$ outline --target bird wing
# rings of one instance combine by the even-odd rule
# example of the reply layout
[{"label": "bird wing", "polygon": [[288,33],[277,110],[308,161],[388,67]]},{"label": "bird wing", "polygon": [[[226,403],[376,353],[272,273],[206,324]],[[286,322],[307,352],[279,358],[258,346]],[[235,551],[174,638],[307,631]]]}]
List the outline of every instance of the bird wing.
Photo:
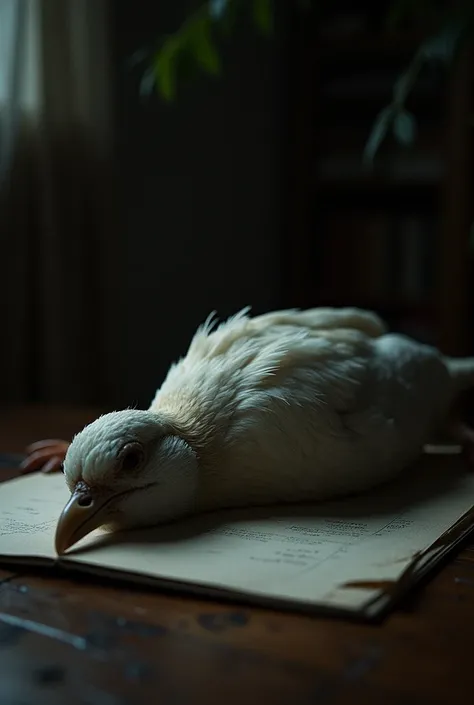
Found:
[{"label": "bird wing", "polygon": [[[241,314],[213,333],[198,333],[184,358],[173,366],[151,406],[181,419],[189,439],[197,445],[202,465],[213,482],[203,492],[210,504],[240,504],[259,497],[262,501],[300,500],[305,497],[317,498],[359,490],[391,477],[417,457],[438,419],[446,409],[451,380],[439,351],[394,333],[371,339],[359,330],[346,328],[322,329],[273,323],[264,329],[251,325],[251,320]],[[270,474],[273,478],[270,485],[265,480]]]},{"label": "bird wing", "polygon": [[[164,382],[153,400],[151,408],[180,405],[180,412],[191,419],[204,418],[214,427],[219,424],[229,425],[231,416],[235,419],[244,416],[251,408],[257,412],[280,400],[287,407],[304,409],[304,413],[327,417],[327,430],[349,428],[348,421],[352,413],[357,427],[356,418],[364,418],[377,407],[391,419],[398,413],[397,419],[409,410],[402,404],[411,399],[417,389],[425,389],[423,382],[427,375],[432,383],[431,368],[445,369],[438,352],[401,336],[382,334],[383,324],[375,314],[357,309],[316,309],[302,312],[280,311],[250,319],[245,309],[212,330],[212,316],[195,333],[185,357],[172,365]],[[378,325],[379,337],[372,337],[362,329],[369,329],[374,336]],[[344,414],[344,425],[339,422],[337,414]],[[427,399],[432,397],[427,389]]]},{"label": "bird wing", "polygon": [[358,331],[369,337],[377,337],[386,333],[386,325],[378,315],[370,311],[356,308],[340,308],[321,307],[303,311],[292,309],[277,311],[254,317],[248,315],[249,308],[245,308],[216,327],[215,314],[211,314],[197,330],[191,341],[186,358],[194,360],[200,358],[219,356],[225,353],[240,340],[246,341],[250,338],[266,338],[270,340],[278,336],[294,336],[296,340],[301,333],[305,336],[323,331],[338,330]]},{"label": "bird wing", "polygon": [[283,310],[257,316],[252,319],[252,325],[258,330],[277,325],[302,327],[315,330],[350,329],[357,330],[371,337],[378,337],[388,331],[386,325],[378,315],[371,311],[353,307],[319,307],[302,311],[295,309]]}]

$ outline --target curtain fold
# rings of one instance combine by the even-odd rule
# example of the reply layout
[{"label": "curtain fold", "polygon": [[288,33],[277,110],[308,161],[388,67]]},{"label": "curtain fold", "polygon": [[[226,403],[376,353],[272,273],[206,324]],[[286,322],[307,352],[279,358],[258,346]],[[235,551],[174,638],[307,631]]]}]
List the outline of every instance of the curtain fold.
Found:
[{"label": "curtain fold", "polygon": [[113,350],[116,325],[117,249],[114,241],[113,118],[111,93],[110,4],[105,0],[13,0],[17,10],[8,9],[9,0],[0,0],[0,24],[8,22],[14,39],[2,45],[10,63],[10,79],[0,84],[0,159],[2,179],[0,186],[0,233],[2,270],[0,282],[1,319],[0,338],[0,400],[4,402],[99,403],[114,398]]}]

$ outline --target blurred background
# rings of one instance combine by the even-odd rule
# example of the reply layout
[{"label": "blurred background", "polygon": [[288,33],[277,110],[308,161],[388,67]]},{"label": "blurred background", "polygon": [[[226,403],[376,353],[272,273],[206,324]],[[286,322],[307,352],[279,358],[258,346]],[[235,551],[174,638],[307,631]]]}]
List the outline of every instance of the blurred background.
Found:
[{"label": "blurred background", "polygon": [[0,403],[90,404],[111,407],[148,405],[171,363],[185,352],[193,332],[213,309],[222,318],[249,304],[254,314],[278,307],[357,305],[377,310],[393,327],[457,355],[474,352],[471,300],[472,58],[469,42],[449,68],[436,61],[421,72],[406,105],[416,118],[415,140],[411,119],[384,139],[369,169],[362,156],[378,113],[393,100],[393,86],[431,30],[431,15],[420,13],[395,29],[386,27],[391,2],[313,2],[313,12],[295,0],[260,3],[260,12],[271,6],[273,30],[267,35],[256,27],[249,13],[218,45],[222,69],[217,77],[203,71],[179,81],[174,100],[166,100],[159,90],[143,90],[147,64],[153,67],[153,48],[143,67],[129,62],[132,56],[179,29],[193,8],[187,0],[80,0],[0,0],[0,216],[1,256]]}]

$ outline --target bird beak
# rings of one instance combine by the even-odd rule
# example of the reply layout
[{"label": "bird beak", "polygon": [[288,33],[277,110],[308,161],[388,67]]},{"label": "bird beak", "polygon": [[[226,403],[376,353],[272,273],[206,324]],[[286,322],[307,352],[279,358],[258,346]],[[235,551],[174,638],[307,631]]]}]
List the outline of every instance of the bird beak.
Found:
[{"label": "bird beak", "polygon": [[88,486],[81,482],[75,489],[60,516],[56,527],[55,546],[57,554],[61,554],[85,536],[103,524],[105,504],[108,504],[107,498],[98,500],[92,491]]}]

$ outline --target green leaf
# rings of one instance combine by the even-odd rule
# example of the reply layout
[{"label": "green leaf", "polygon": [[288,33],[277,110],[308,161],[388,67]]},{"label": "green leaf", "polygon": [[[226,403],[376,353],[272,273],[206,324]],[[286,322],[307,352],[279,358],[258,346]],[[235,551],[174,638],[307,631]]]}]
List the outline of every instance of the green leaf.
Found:
[{"label": "green leaf", "polygon": [[129,69],[133,68],[144,62],[145,60],[149,58],[150,54],[150,48],[145,49],[143,48],[136,51],[126,60],[126,64]]},{"label": "green leaf", "polygon": [[221,69],[221,61],[216,47],[213,41],[210,22],[208,17],[200,17],[189,27],[187,39],[199,65],[209,73],[215,75],[220,73]]},{"label": "green leaf", "polygon": [[182,50],[179,55],[179,60],[177,63],[176,81],[178,86],[183,85],[190,85],[198,79],[198,75],[200,71],[200,67],[193,52],[191,47],[184,43]]},{"label": "green leaf", "polygon": [[140,96],[143,98],[150,96],[155,86],[156,78],[154,68],[148,68],[143,74],[140,81],[139,90]]},{"label": "green leaf", "polygon": [[380,111],[376,119],[364,150],[363,160],[367,165],[371,165],[375,156],[375,155],[387,134],[395,115],[394,107],[391,105]]},{"label": "green leaf", "polygon": [[405,110],[403,110],[397,114],[393,122],[393,133],[395,137],[400,144],[409,145],[413,144],[416,136],[416,121],[414,115]]},{"label": "green leaf", "polygon": [[178,53],[181,47],[179,40],[175,37],[171,37],[165,41],[161,49],[156,55],[154,61],[154,73],[157,85],[163,98],[168,101],[172,101],[176,93],[176,78]]},{"label": "green leaf", "polygon": [[416,81],[424,63],[424,57],[422,51],[418,50],[405,72],[401,74],[395,83],[393,90],[393,96],[394,102],[399,106],[403,106],[409,95]]},{"label": "green leaf", "polygon": [[458,44],[461,39],[463,31],[463,25],[459,22],[452,22],[447,25],[436,35],[423,43],[421,50],[425,60],[439,60],[448,63],[453,60]]},{"label": "green leaf", "polygon": [[226,13],[230,0],[209,0],[209,14],[213,20],[221,20]]},{"label": "green leaf", "polygon": [[268,34],[273,30],[273,21],[272,0],[253,0],[253,15],[255,24],[263,33]]}]

